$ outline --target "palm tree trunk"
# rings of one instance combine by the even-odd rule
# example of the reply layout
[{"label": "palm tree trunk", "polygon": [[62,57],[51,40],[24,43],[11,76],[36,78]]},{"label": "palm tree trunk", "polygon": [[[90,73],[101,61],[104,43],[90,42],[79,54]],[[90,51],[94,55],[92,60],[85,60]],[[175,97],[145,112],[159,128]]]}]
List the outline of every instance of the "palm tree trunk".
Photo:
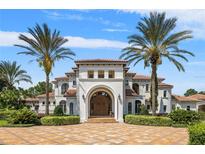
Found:
[{"label": "palm tree trunk", "polygon": [[151,89],[150,93],[151,99],[152,111],[152,115],[156,115],[157,98],[158,96],[158,87],[157,72],[157,66],[156,64],[152,64],[152,68],[151,81]]},{"label": "palm tree trunk", "polygon": [[46,108],[45,112],[46,110],[45,114],[48,115],[49,115],[49,74],[46,74]]}]

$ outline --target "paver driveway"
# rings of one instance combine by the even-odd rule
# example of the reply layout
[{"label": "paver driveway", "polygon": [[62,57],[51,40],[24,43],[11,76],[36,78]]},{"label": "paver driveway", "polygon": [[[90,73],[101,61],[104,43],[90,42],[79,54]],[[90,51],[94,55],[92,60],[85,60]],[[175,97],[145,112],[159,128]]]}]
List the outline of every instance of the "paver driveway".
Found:
[{"label": "paver driveway", "polygon": [[0,127],[0,144],[187,144],[188,140],[188,136],[186,128],[159,127],[147,126],[142,126],[132,125],[121,123],[85,123],[77,125],[57,126],[39,126],[20,128],[6,128]]}]

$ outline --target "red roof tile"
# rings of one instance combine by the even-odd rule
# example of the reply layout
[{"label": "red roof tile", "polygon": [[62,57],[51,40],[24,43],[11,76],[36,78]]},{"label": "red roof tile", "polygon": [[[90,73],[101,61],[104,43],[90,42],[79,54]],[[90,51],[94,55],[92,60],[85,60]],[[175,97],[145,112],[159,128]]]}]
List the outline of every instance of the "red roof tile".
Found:
[{"label": "red roof tile", "polygon": [[69,88],[64,95],[66,97],[76,97],[77,90],[75,89],[77,88]]},{"label": "red roof tile", "polygon": [[[136,74],[133,78],[135,80],[151,80],[151,76],[148,76]],[[164,78],[158,77],[159,78],[157,79],[162,81],[166,79]]]},{"label": "red roof tile", "polygon": [[205,95],[201,94],[197,94],[193,95],[187,97],[189,98],[196,99],[200,100],[205,101]]},{"label": "red roof tile", "polygon": [[61,80],[68,80],[70,79],[66,76],[62,77],[58,77],[54,79],[58,81]]},{"label": "red roof tile", "polygon": [[178,100],[176,101],[185,102],[199,102],[199,100],[198,99],[190,98],[185,96],[173,95],[172,94],[172,98]]},{"label": "red roof tile", "polygon": [[[40,94],[42,95],[38,95],[37,98],[47,97],[46,96],[46,94]],[[49,95],[49,97],[54,97],[54,93],[52,92],[50,92]]]},{"label": "red roof tile", "polygon": [[126,96],[138,96],[138,94],[132,89],[126,89],[125,92],[126,92]]},{"label": "red roof tile", "polygon": [[75,63],[99,63],[97,62],[104,63],[111,63],[109,62],[114,63],[127,63],[127,61],[126,60],[114,59],[84,59],[82,60],[76,60]]},{"label": "red roof tile", "polygon": [[173,87],[173,85],[168,84],[164,83],[160,83],[158,84],[159,88],[162,87],[174,88]]}]

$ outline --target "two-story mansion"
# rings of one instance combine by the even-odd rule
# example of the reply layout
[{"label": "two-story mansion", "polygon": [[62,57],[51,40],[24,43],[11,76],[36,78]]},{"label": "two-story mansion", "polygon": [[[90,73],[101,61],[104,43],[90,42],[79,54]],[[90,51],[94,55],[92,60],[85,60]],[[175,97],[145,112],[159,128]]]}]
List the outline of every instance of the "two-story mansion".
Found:
[{"label": "two-story mansion", "polygon": [[[144,104],[147,109],[151,112],[151,106],[149,101],[150,97],[150,76],[139,75],[135,73],[130,73],[127,65],[127,61],[123,60],[95,59],[90,60],[79,60],[75,61],[76,67],[72,68],[73,71],[66,73],[64,77],[58,77],[52,82],[54,87],[53,92],[49,94],[49,107],[51,114],[56,106],[57,105],[62,105],[63,109],[66,114],[75,115],[80,115],[81,122],[87,121],[88,118],[94,116],[112,116],[117,120],[115,121],[123,122],[123,114],[133,114],[138,113],[141,105]],[[159,82],[159,90],[158,103],[159,101],[157,112],[160,113],[169,113],[172,107],[171,100],[171,91],[174,86],[167,84],[163,83],[164,78],[158,78]],[[36,99],[32,100],[38,103],[32,108],[39,113],[45,113],[45,95],[39,95]]]}]

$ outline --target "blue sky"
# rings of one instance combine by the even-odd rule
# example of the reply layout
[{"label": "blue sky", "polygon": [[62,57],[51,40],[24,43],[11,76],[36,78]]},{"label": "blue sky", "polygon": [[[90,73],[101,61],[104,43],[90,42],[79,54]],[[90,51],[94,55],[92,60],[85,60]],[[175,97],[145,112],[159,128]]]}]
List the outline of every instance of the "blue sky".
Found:
[{"label": "blue sky", "polygon": [[[0,10],[0,60],[17,61],[28,73],[32,78],[34,84],[45,79],[44,73],[36,62],[28,62],[33,58],[26,56],[16,54],[22,50],[12,45],[18,43],[20,43],[17,37],[18,37],[19,33],[26,33],[28,27],[32,27],[37,23],[41,24],[46,23],[53,29],[57,29],[61,31],[61,35],[69,39],[69,41],[66,45],[76,53],[75,59],[102,58],[108,58],[117,59],[121,53],[121,49],[127,45],[127,37],[132,34],[137,33],[136,25],[140,18],[148,14],[150,10]],[[166,60],[163,61],[163,65],[160,66],[158,70],[158,75],[166,78],[165,82],[174,85],[173,93],[178,94],[183,94],[187,88],[194,88],[197,90],[205,90],[205,20],[205,10],[168,10],[170,11],[162,10],[167,12],[167,17],[178,17],[178,22],[176,31],[188,29],[193,31],[194,38],[190,40],[181,43],[179,46],[192,52],[197,56],[193,57],[188,57],[190,62],[184,64],[186,72],[180,72],[171,64]],[[68,60],[57,62],[52,73],[51,80],[58,76],[64,76],[64,73],[70,71],[75,62]],[[143,64],[140,63],[133,68],[132,64],[130,70],[140,74],[150,75],[150,68],[144,69]],[[29,84],[23,83],[19,86],[26,87],[32,86]]]}]

